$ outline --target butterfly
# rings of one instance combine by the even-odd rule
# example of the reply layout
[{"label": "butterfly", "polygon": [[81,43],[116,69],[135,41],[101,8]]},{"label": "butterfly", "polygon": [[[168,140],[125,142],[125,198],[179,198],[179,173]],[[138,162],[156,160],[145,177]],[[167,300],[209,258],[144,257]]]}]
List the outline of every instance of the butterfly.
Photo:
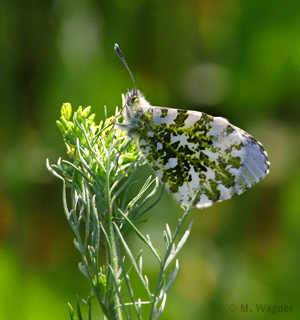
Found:
[{"label": "butterfly", "polygon": [[193,205],[198,208],[208,207],[214,203],[229,199],[244,192],[265,177],[269,172],[270,163],[266,152],[262,144],[245,131],[231,124],[224,118],[211,116],[202,112],[152,106],[137,89],[135,80],[124,58],[119,46],[115,43],[115,50],[123,62],[132,77],[135,86],[132,91],[128,91],[125,97],[123,113],[124,122],[118,124],[118,128],[126,132],[127,136],[135,142],[156,174],[165,184],[167,188],[180,203],[182,207],[187,207],[197,190],[198,194]]}]

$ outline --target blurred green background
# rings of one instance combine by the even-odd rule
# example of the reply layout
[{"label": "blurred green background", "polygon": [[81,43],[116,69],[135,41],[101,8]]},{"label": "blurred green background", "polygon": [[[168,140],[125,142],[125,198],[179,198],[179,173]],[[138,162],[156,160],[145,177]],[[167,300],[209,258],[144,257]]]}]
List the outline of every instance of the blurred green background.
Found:
[{"label": "blurred green background", "polygon": [[[194,1],[121,0],[99,1],[77,0],[35,1],[12,0],[0,2],[0,97],[1,101],[0,140],[0,319],[69,319],[67,301],[75,305],[76,294],[85,299],[89,293],[88,284],[76,267],[80,257],[73,245],[73,236],[63,213],[61,191],[61,183],[46,170],[45,159],[53,163],[61,156],[68,158],[60,133],[55,124],[63,102],[70,102],[74,109],[91,105],[99,121],[103,115],[103,105],[107,106],[109,115],[113,115],[116,105],[121,106],[121,94],[133,87],[132,81],[113,49],[115,43],[119,44],[135,76],[138,87],[152,104],[197,110],[217,116],[223,116],[261,141],[269,154],[271,165],[270,174],[259,184],[242,195],[204,210],[193,209],[191,216],[195,220],[191,236],[180,255],[180,270],[177,281],[170,292],[162,319],[299,319],[300,251],[300,150],[299,146],[300,118],[300,1],[280,1],[254,0]],[[173,229],[183,209],[166,193],[159,204],[148,216],[148,223],[143,225],[143,231],[150,234],[154,239],[159,238],[167,221]],[[256,304],[293,306],[292,311],[284,313],[256,312]],[[154,278],[158,267],[145,257],[148,271]],[[138,245],[135,236],[128,235],[129,244]],[[241,312],[240,305],[248,305],[253,312]],[[230,304],[236,304],[239,310],[231,313],[229,309]],[[100,320],[102,314],[96,306],[93,310]],[[157,240],[157,247],[163,245]]]}]

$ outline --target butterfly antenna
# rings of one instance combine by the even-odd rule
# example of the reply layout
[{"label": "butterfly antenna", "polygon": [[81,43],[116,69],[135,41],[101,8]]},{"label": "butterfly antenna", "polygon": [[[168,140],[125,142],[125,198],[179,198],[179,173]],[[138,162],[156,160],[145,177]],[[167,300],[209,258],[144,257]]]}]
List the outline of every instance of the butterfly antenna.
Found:
[{"label": "butterfly antenna", "polygon": [[120,49],[118,45],[119,44],[115,44],[114,49],[115,51],[118,55],[127,69],[133,81],[134,85],[135,94],[137,95],[137,89],[135,80],[131,71],[127,63],[126,62],[121,50]]}]

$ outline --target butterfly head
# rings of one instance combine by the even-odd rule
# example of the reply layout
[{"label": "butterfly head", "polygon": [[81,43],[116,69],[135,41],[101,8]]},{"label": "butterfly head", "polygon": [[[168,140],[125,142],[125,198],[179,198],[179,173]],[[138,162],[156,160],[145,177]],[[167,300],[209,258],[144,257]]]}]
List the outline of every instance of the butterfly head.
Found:
[{"label": "butterfly head", "polygon": [[146,110],[148,108],[152,106],[149,103],[140,92],[139,90],[135,89],[132,90],[127,92],[126,97],[125,95],[124,115],[125,119],[130,120],[134,119],[135,118],[139,119]]},{"label": "butterfly head", "polygon": [[126,97],[126,106],[132,108],[138,104],[139,103],[141,94],[140,93],[135,87],[133,90],[127,92]]}]

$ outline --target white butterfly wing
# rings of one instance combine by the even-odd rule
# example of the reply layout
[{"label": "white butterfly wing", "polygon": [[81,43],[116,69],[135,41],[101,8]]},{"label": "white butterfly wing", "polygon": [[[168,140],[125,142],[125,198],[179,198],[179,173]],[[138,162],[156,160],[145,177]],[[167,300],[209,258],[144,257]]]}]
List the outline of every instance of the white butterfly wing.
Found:
[{"label": "white butterfly wing", "polygon": [[198,189],[199,196],[194,205],[199,208],[207,207],[216,202],[231,198],[242,193],[265,177],[269,170],[269,163],[267,155],[262,145],[251,136],[242,130],[230,124],[226,119],[219,117],[213,117],[201,112],[155,107],[149,107],[139,118],[141,124],[138,129],[133,135],[137,143],[155,172],[166,184],[168,188],[180,202],[182,206],[187,206]]}]

